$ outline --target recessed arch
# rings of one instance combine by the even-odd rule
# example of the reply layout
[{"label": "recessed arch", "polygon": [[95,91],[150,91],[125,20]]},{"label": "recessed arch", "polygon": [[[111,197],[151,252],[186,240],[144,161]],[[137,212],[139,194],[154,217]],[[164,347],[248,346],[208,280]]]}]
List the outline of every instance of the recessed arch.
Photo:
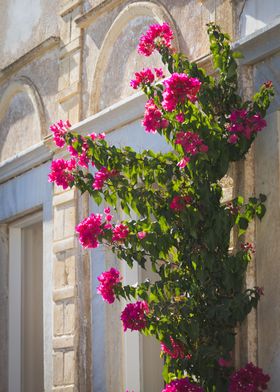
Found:
[{"label": "recessed arch", "polygon": [[174,45],[176,49],[179,49],[179,41],[175,23],[167,10],[160,4],[154,1],[138,1],[131,4],[128,4],[119,14],[112,24],[105,37],[99,53],[94,73],[90,107],[91,113],[95,113],[99,111],[99,103],[103,77],[102,77],[115,42],[118,38],[125,26],[132,20],[137,17],[146,16],[153,18],[156,22],[160,23],[167,22],[171,27],[174,33]]},{"label": "recessed arch", "polygon": [[17,94],[21,93],[25,93],[31,101],[38,119],[40,126],[40,133],[42,138],[47,135],[46,128],[46,123],[43,103],[40,95],[37,89],[31,80],[24,76],[20,77],[12,80],[4,92],[0,101],[0,121],[2,120],[9,107],[12,100]]}]

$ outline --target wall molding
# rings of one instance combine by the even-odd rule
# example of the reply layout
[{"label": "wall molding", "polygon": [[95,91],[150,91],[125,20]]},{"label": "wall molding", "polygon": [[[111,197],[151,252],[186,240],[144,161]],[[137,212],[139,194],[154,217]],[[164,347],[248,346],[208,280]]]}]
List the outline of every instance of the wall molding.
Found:
[{"label": "wall molding", "polygon": [[4,161],[0,163],[0,184],[5,182],[24,173],[25,172],[30,170],[37,166],[48,161],[52,158],[52,152],[45,146],[44,142],[40,142],[40,143],[27,149]]},{"label": "wall molding", "polygon": [[176,28],[176,24],[167,9],[159,3],[155,1],[136,1],[125,6],[115,19],[109,29],[103,41],[96,64],[92,81],[93,86],[90,103],[90,108],[92,113],[95,113],[99,111],[99,105],[101,89],[103,79],[102,76],[105,70],[114,44],[126,25],[132,20],[138,17],[145,16],[151,17],[158,23],[168,22],[172,29],[174,34],[174,47],[180,51],[177,29]]},{"label": "wall molding", "polygon": [[41,57],[42,55],[56,47],[58,47],[60,43],[60,37],[52,36],[47,39],[38,45],[22,56],[17,59],[17,60],[0,71],[0,83],[7,79],[21,69],[26,65],[36,58]]},{"label": "wall molding", "polygon": [[240,65],[251,65],[256,63],[272,55],[278,51],[280,51],[280,17],[277,17],[273,22],[251,34],[235,42],[232,46],[233,50],[239,51],[244,54],[244,58],[239,60]]}]

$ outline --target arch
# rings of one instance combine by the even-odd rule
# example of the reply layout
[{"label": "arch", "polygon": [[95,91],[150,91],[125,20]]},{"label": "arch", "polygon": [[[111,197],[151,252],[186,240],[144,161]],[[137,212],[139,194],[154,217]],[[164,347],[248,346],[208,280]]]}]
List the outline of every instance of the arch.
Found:
[{"label": "arch", "polygon": [[44,108],[42,100],[40,95],[37,89],[31,80],[24,76],[15,79],[10,82],[8,86],[4,92],[0,101],[0,122],[8,109],[11,102],[14,97],[15,96],[20,93],[24,93],[28,96],[32,103],[36,114],[37,114],[40,126],[40,130],[41,138],[43,138],[47,135],[46,128],[46,124]]},{"label": "arch", "polygon": [[101,90],[102,78],[102,74],[107,64],[114,43],[117,39],[126,25],[135,18],[141,16],[148,16],[154,18],[159,23],[168,22],[174,33],[174,46],[179,50],[179,45],[178,36],[175,25],[171,15],[169,13],[162,5],[154,1],[137,1],[137,2],[129,4],[123,9],[114,21],[107,33],[101,46],[94,73],[90,107],[91,113],[96,113],[99,109],[99,102]]}]

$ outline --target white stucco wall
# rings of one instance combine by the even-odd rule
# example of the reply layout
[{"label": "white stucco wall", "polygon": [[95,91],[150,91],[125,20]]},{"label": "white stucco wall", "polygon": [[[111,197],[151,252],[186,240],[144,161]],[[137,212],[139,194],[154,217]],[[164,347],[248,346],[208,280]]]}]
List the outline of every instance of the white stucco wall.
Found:
[{"label": "white stucco wall", "polygon": [[58,35],[58,18],[59,2],[55,0],[2,0],[0,3],[1,25],[0,36],[0,50],[1,54],[0,63],[0,69],[5,67],[52,35]]},{"label": "white stucco wall", "polygon": [[240,32],[240,37],[245,36],[250,34],[272,22],[275,18],[280,16],[280,0],[246,0],[240,18],[239,26]]}]

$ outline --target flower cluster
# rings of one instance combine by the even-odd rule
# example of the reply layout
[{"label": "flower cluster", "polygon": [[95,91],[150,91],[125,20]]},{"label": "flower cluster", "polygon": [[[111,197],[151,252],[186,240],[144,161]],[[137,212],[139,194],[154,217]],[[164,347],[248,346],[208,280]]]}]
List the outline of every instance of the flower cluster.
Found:
[{"label": "flower cluster", "polygon": [[189,378],[184,378],[180,379],[177,379],[172,381],[168,384],[166,385],[164,390],[161,391],[163,392],[203,392],[203,389],[200,387],[194,384],[190,383],[191,382],[187,379]]},{"label": "flower cluster", "polygon": [[247,243],[241,243],[241,247],[244,251],[248,253],[253,254],[255,253],[255,249],[253,245],[251,243],[245,242]]},{"label": "flower cluster", "polygon": [[101,295],[105,301],[106,301],[110,304],[114,302],[115,298],[114,291],[114,287],[121,281],[120,276],[120,272],[114,268],[112,268],[108,271],[105,271],[97,278],[100,283],[100,284],[97,288],[97,293]]},{"label": "flower cluster", "polygon": [[135,303],[131,303],[126,305],[125,309],[123,310],[121,314],[121,319],[123,324],[124,332],[128,329],[135,330],[140,330],[146,327],[147,323],[147,319],[146,316],[149,312],[149,308],[147,302],[143,301],[138,301]]},{"label": "flower cluster", "polygon": [[141,71],[135,73],[135,79],[130,80],[130,84],[133,89],[137,89],[140,86],[144,86],[148,84],[152,84],[155,80],[155,76],[156,75],[157,78],[161,78],[164,77],[163,71],[162,68],[154,68],[155,74],[155,75],[154,76],[154,74],[150,68],[146,68]]},{"label": "flower cluster", "polygon": [[155,103],[153,97],[146,102],[145,107],[144,117],[142,123],[144,127],[146,132],[151,133],[156,133],[159,129],[163,129],[167,127],[169,123],[165,118],[164,120],[163,115],[161,111],[157,106]]},{"label": "flower cluster", "polygon": [[173,73],[170,77],[163,82],[165,89],[163,93],[163,98],[162,105],[165,110],[170,112],[174,110],[178,103],[184,104],[187,99],[194,103],[197,99],[197,95],[200,89],[201,83],[198,78],[193,78],[189,76],[184,73]]},{"label": "flower cluster", "polygon": [[50,182],[55,182],[57,186],[61,186],[64,188],[62,189],[67,189],[74,180],[74,176],[73,176],[72,172],[76,167],[76,163],[75,159],[67,160],[61,159],[57,159],[52,161],[51,167],[51,171],[48,176],[49,183]]},{"label": "flower cluster", "polygon": [[186,357],[186,355],[184,352],[184,346],[180,343],[176,341],[170,336],[170,340],[172,348],[167,347],[162,341],[161,344],[161,349],[163,353],[168,354],[171,358],[176,359],[180,358],[182,359]]},{"label": "flower cluster", "polygon": [[94,190],[101,190],[103,187],[105,181],[110,178],[118,174],[119,173],[115,170],[113,170],[109,171],[106,167],[102,167],[100,170],[95,173],[94,180],[92,186]]},{"label": "flower cluster", "polygon": [[[185,153],[191,156],[193,156],[199,153],[199,152],[204,153],[208,152],[208,147],[203,141],[197,133],[193,133],[193,132],[188,131],[186,132],[178,132],[176,135],[175,144],[177,144],[181,145],[184,150]],[[182,168],[186,166],[186,164],[190,161],[190,157],[189,156],[185,156],[178,164],[178,166]]]},{"label": "flower cluster", "polygon": [[88,156],[87,157],[88,145],[85,139],[83,139],[82,150],[82,152],[81,153],[76,150],[73,146],[73,142],[75,142],[75,139],[73,139],[71,145],[68,145],[67,149],[72,157],[76,158],[77,162],[78,165],[84,167],[84,168],[88,168],[88,165],[90,160]]},{"label": "flower cluster", "polygon": [[151,25],[145,34],[141,36],[138,47],[138,53],[145,56],[149,56],[153,53],[155,49],[159,50],[162,48],[170,48],[173,38],[173,33],[170,27],[166,22],[162,24],[157,24]]},{"label": "flower cluster", "polygon": [[228,367],[229,367],[233,366],[232,355],[232,353],[230,353],[230,359],[226,359],[222,357],[219,358],[218,361],[219,366],[227,368]]},{"label": "flower cluster", "polygon": [[174,196],[170,204],[170,208],[177,212],[183,211],[185,209],[186,205],[190,204],[192,201],[192,197],[190,196],[180,196],[176,195],[178,196]]},{"label": "flower cluster", "polygon": [[64,137],[71,127],[71,125],[69,121],[63,121],[61,120],[56,123],[50,126],[50,129],[53,133],[53,139],[57,147],[61,148],[64,147],[65,143],[65,141]]},{"label": "flower cluster", "polygon": [[112,241],[122,241],[127,238],[128,234],[129,234],[129,230],[127,226],[123,224],[117,224],[119,225],[115,225],[115,226],[113,229],[113,234]]},{"label": "flower cluster", "polygon": [[228,392],[261,392],[267,389],[267,384],[270,379],[269,375],[263,373],[262,369],[256,366],[255,367],[252,363],[248,363],[245,367],[240,369],[232,374],[230,378],[230,383],[229,387]]},{"label": "flower cluster", "polygon": [[246,109],[242,109],[240,110],[236,110],[232,112],[229,118],[230,123],[227,128],[230,133],[228,140],[229,143],[234,144],[238,142],[240,135],[242,135],[248,140],[250,140],[253,134],[261,131],[266,125],[266,121],[262,118],[260,114],[249,115]]},{"label": "flower cluster", "polygon": [[76,226],[76,232],[77,232],[79,236],[79,240],[82,246],[86,248],[94,248],[98,247],[99,243],[98,240],[98,236],[102,235],[103,231],[102,226],[102,215],[100,214],[96,214],[92,213],[89,217],[86,218]]}]

